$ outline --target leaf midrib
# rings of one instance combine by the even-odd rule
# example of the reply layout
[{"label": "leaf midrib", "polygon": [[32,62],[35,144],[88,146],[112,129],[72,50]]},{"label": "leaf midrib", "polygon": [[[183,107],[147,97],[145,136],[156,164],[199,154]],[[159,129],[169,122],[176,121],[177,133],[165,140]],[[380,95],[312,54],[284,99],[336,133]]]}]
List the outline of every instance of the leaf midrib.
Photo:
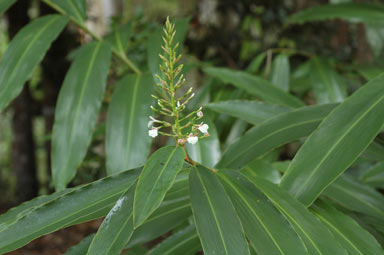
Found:
[{"label": "leaf midrib", "polygon": [[222,175],[224,181],[225,180],[227,184],[229,184],[232,188],[238,195],[252,212],[264,229],[267,234],[280,252],[281,254],[285,254],[279,245],[278,242],[274,237],[267,227],[259,217],[247,200],[237,188],[229,181],[227,177],[223,176]]},{"label": "leaf midrib", "polygon": [[286,126],[273,132],[272,132],[258,140],[255,144],[254,142],[251,146],[244,148],[241,153],[237,153],[237,156],[232,157],[232,159],[225,164],[227,166],[235,161],[246,152],[257,146],[262,142],[268,138],[276,134],[284,131],[291,128],[304,125],[315,122],[321,121],[324,118],[319,118],[317,119],[313,119],[306,121],[301,122]]},{"label": "leaf midrib", "polygon": [[[331,153],[335,150],[338,145],[351,131],[365,116],[383,100],[384,96],[381,96],[380,98],[369,107],[365,113],[360,116],[344,133],[331,147],[327,152],[325,156],[321,160],[314,169],[309,176],[300,187],[296,193],[295,197],[297,197],[302,193],[303,189],[308,183],[312,178]],[[336,179],[339,175],[338,175],[332,179],[330,183]],[[322,193],[321,192],[320,190],[317,194],[318,194]],[[315,198],[310,201],[313,202]]]},{"label": "leaf midrib", "polygon": [[222,241],[224,250],[225,250],[226,254],[228,254],[228,252],[221,228],[217,218],[216,212],[215,211],[211,200],[208,194],[209,194],[204,184],[205,184],[202,178],[199,173],[198,169],[196,168],[195,167],[195,171],[197,175],[204,190],[204,194],[206,195],[208,203],[211,209],[215,222],[217,226],[218,232],[219,230],[220,240]]}]

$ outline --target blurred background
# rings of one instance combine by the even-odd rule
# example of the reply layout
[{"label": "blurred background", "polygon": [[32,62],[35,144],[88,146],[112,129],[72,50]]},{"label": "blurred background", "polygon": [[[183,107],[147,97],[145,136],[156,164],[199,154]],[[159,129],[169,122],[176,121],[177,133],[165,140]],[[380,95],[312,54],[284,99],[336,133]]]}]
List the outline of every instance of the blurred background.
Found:
[{"label": "blurred background", "polygon": [[[300,96],[309,104],[314,101],[312,93],[308,87],[311,81],[308,58],[318,55],[332,66],[336,76],[341,82],[348,83],[348,89],[352,91],[357,88],[370,77],[381,71],[384,28],[358,23],[351,23],[338,19],[294,25],[287,25],[286,20],[292,14],[311,7],[330,3],[335,4],[352,1],[333,0],[154,0],[89,0],[87,26],[98,35],[106,35],[111,27],[129,22],[133,25],[133,31],[128,49],[128,56],[136,63],[144,65],[146,58],[146,42],[149,35],[169,16],[173,20],[189,18],[189,26],[183,50],[184,57],[188,74],[187,78],[189,85],[201,90],[205,85],[214,87],[214,82],[208,79],[195,67],[197,62],[206,62],[211,64],[249,71],[270,79],[276,54],[285,54],[289,56],[291,70],[288,75],[292,92]],[[39,67],[34,70],[33,76],[21,93],[4,112],[0,113],[0,195],[0,212],[4,212],[9,208],[37,196],[53,192],[50,175],[50,140],[54,117],[55,105],[60,88],[71,61],[71,53],[90,38],[75,26],[70,24],[53,44]],[[117,76],[126,71],[118,62],[114,62],[109,78],[104,104],[87,156],[71,186],[86,183],[105,176],[105,157],[104,144],[106,111]],[[50,7],[37,0],[18,0],[0,19],[0,58],[15,34],[30,21],[38,17],[54,12]],[[233,91],[228,88],[209,93],[210,101],[218,101],[230,98]],[[230,135],[224,124],[219,129],[220,136],[224,141]],[[294,154],[295,149],[287,149],[284,156],[288,158]],[[62,240],[64,247],[68,247],[66,238],[77,238],[65,236]],[[95,222],[81,231],[90,232]],[[60,254],[61,250],[56,251],[51,249],[47,254]],[[380,2],[378,1],[354,1],[358,2]],[[165,142],[160,140],[155,147]],[[35,254],[30,250],[27,254]],[[38,254],[46,254],[40,250]],[[357,65],[360,71],[356,71]]]}]

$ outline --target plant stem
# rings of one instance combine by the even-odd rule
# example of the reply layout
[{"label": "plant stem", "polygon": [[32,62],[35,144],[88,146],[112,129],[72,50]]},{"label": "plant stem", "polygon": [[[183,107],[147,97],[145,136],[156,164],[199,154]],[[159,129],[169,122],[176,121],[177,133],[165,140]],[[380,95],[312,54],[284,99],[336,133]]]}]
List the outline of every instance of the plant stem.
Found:
[{"label": "plant stem", "polygon": [[[116,57],[120,58],[132,71],[141,76],[141,72],[131,60],[127,57],[125,53],[121,52],[120,53],[114,50],[112,50],[112,51]],[[88,34],[93,38],[98,41],[103,41],[103,39],[92,31],[84,24],[75,19],[74,17],[69,15],[70,20],[74,23],[81,29]],[[43,2],[47,4],[49,6],[54,9],[58,12],[63,15],[68,15],[64,10],[49,0],[43,0]]]}]

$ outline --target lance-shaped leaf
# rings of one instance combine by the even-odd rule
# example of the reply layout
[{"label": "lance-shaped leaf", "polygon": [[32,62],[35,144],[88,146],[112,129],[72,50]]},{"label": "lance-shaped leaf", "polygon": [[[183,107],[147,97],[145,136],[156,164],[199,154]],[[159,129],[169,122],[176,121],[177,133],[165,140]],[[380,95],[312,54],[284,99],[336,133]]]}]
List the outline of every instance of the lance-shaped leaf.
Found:
[{"label": "lance-shaped leaf", "polygon": [[64,83],[60,91],[55,113],[55,120],[53,129],[52,148],[52,174],[54,186],[58,190],[63,190],[75,175],[77,168],[81,163],[85,156],[88,146],[91,141],[92,132],[96,122],[99,110],[104,94],[111,55],[109,46],[100,42],[94,42],[86,45],[76,54],[75,59],[70,68],[65,78]]},{"label": "lance-shaped leaf", "polygon": [[333,103],[342,102],[347,95],[346,88],[345,84],[342,83],[342,80],[338,73],[336,73],[325,59],[319,58],[313,58],[311,61],[311,72],[312,84],[316,98],[318,104],[329,103]]},{"label": "lance-shaped leaf", "polygon": [[289,90],[290,76],[290,69],[289,56],[285,54],[280,54],[275,57],[272,63],[271,82],[272,84],[281,89],[284,91],[288,92]]},{"label": "lance-shaped leaf", "polygon": [[106,162],[108,174],[114,174],[124,170],[133,168],[144,165],[150,150],[151,139],[148,135],[147,125],[149,120],[149,116],[152,112],[150,108],[152,101],[151,93],[153,90],[153,81],[151,75],[143,75],[131,74],[126,76],[117,83],[109,108],[108,113],[106,133]]},{"label": "lance-shaped leaf", "polygon": [[186,255],[195,255],[197,251],[201,250],[201,246],[199,238],[195,228],[195,226],[191,225],[173,234],[149,251],[148,255],[177,255],[181,254]]},{"label": "lance-shaped leaf", "polygon": [[20,247],[41,236],[65,227],[94,219],[101,217],[107,214],[117,200],[127,188],[134,184],[139,174],[140,169],[126,171],[117,175],[105,178],[95,182],[74,189],[69,192],[57,197],[53,195],[52,199],[32,208],[28,212],[24,212],[22,217],[20,217],[3,227],[0,231],[0,254],[5,253]]},{"label": "lance-shaped leaf", "polygon": [[310,8],[297,13],[288,18],[288,23],[303,23],[313,21],[319,21],[333,19],[338,18],[346,20],[352,22],[363,22],[369,24],[375,25],[384,24],[384,7],[382,4],[364,3],[348,2],[350,3],[331,4],[321,5]]},{"label": "lance-shaped leaf", "polygon": [[309,135],[329,113],[336,106],[332,104],[333,105],[325,105],[305,107],[281,114],[264,122],[260,125],[251,129],[244,135],[234,143],[228,147],[216,167],[221,168],[234,168],[239,169],[243,167],[253,160],[259,158],[273,149],[284,144]]},{"label": "lance-shaped leaf", "polygon": [[0,3],[0,16],[2,16],[5,11],[12,5],[17,1],[15,0],[1,0]]},{"label": "lance-shaped leaf", "polygon": [[369,82],[338,106],[324,119],[315,132],[313,132],[296,154],[282,180],[280,185],[287,190],[303,203],[308,206],[318,197],[320,193],[351,165],[354,161],[367,147],[382,128],[384,123],[384,86],[382,86],[384,79],[384,75],[381,75]]},{"label": "lance-shaped leaf", "polygon": [[275,167],[270,163],[266,161],[260,159],[256,159],[251,162],[242,169],[240,172],[246,176],[257,176],[264,179],[268,180],[273,183],[277,184],[279,183],[281,178],[281,174],[279,172],[278,168]]},{"label": "lance-shaped leaf", "polygon": [[360,179],[362,182],[374,187],[381,188],[383,188],[384,186],[384,162],[380,162],[366,172],[364,174]]},{"label": "lance-shaped leaf", "polygon": [[133,220],[136,229],[140,225],[159,207],[167,192],[172,186],[178,173],[182,169],[185,156],[185,152],[184,149],[178,146],[168,146],[160,149],[151,155],[144,167],[138,181],[134,199]]},{"label": "lance-shaped leaf", "polygon": [[193,161],[200,163],[208,167],[213,167],[219,160],[221,156],[220,142],[218,136],[216,128],[214,124],[208,117],[204,117],[201,121],[208,124],[209,128],[208,133],[209,131],[209,137],[199,140],[199,142],[193,145],[187,143],[186,146],[188,154]]},{"label": "lance-shaped leaf", "polygon": [[294,96],[289,94],[283,90],[276,87],[268,81],[253,75],[247,73],[242,71],[237,71],[225,68],[208,67],[202,70],[209,75],[219,79],[225,83],[229,83],[237,87],[245,90],[249,93],[253,95],[261,97],[264,100],[271,103],[279,104],[284,106],[296,108],[297,107],[304,106],[304,103]]},{"label": "lance-shaped leaf", "polygon": [[337,239],[344,247],[350,254],[371,255],[375,255],[384,254],[383,250],[373,236],[367,231],[358,224],[350,217],[340,212],[325,201],[319,200],[311,207],[314,213],[321,221],[325,223]]},{"label": "lance-shaped leaf", "polygon": [[244,120],[252,124],[257,125],[270,118],[274,117],[279,114],[290,111],[288,109],[278,105],[264,103],[259,101],[234,100],[224,101],[209,104],[204,106],[216,112],[223,113],[231,116],[237,118]]},{"label": "lance-shaped leaf", "polygon": [[308,254],[319,254],[323,255],[334,254],[347,254],[346,250],[336,241],[331,233],[323,223],[322,223],[311,213],[310,213],[306,207],[293,197],[286,191],[282,189],[278,186],[258,177],[254,176],[250,180],[259,190],[265,194],[268,198],[286,217],[304,242],[308,250]]},{"label": "lance-shaped leaf", "polygon": [[87,5],[85,0],[50,0],[50,3],[57,9],[71,17],[80,23],[84,23],[87,18]]},{"label": "lance-shaped leaf", "polygon": [[191,169],[189,180],[192,208],[196,226],[202,245],[205,254],[235,254],[233,255],[250,254],[250,253],[239,219],[231,202],[219,180],[212,171],[200,165]]},{"label": "lance-shaped leaf", "polygon": [[31,22],[18,32],[9,45],[0,62],[0,112],[20,93],[25,82],[27,81],[36,65],[41,61],[51,44],[57,37],[63,29],[67,23],[68,18],[58,15],[47,15]]},{"label": "lance-shaped leaf", "polygon": [[102,223],[92,241],[88,250],[87,254],[94,255],[119,255],[132,235],[133,231],[133,221],[132,217],[133,199],[135,190],[135,186],[132,186],[117,201]]},{"label": "lance-shaped leaf", "polygon": [[236,171],[220,171],[218,176],[222,182],[238,213],[248,239],[252,244],[258,254],[263,254],[267,255],[272,254],[306,254],[306,249],[301,240],[284,217],[258,189],[248,180],[243,175]]},{"label": "lance-shaped leaf", "polygon": [[350,210],[372,216],[376,218],[384,224],[384,196],[372,188],[359,182],[354,180],[350,177],[345,174],[340,177],[325,190],[323,194],[344,207]]}]

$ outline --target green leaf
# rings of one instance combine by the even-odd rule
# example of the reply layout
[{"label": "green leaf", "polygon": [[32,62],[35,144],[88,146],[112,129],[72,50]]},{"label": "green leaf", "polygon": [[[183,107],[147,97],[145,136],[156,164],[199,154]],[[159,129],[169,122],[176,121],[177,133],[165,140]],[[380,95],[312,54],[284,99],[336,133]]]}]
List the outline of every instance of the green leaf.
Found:
[{"label": "green leaf", "polygon": [[310,8],[294,14],[288,18],[287,23],[302,23],[314,21],[319,21],[339,18],[347,21],[356,23],[363,22],[367,24],[378,25],[384,25],[384,6],[381,4],[375,3],[363,3],[349,2],[351,3],[331,4],[321,5]]},{"label": "green leaf", "polygon": [[120,26],[114,26],[111,33],[109,34],[104,38],[105,42],[109,43],[114,51],[119,53],[120,54],[124,55],[126,50],[127,50],[129,40],[132,34],[132,23],[129,22]]},{"label": "green leaf", "polygon": [[55,113],[55,121],[53,129],[52,142],[52,176],[54,185],[57,190],[63,190],[75,175],[77,168],[81,163],[85,156],[88,146],[91,141],[92,132],[97,120],[98,114],[104,94],[111,55],[110,47],[106,44],[93,42],[84,46],[76,55],[75,59],[66,75],[64,82],[59,95]]},{"label": "green leaf", "polygon": [[126,189],[133,185],[139,175],[140,169],[135,169],[124,172],[114,176],[108,177],[72,190],[58,197],[54,194],[54,198],[32,208],[22,216],[3,227],[0,231],[0,253],[5,253],[20,247],[41,236],[65,227],[94,219],[104,216],[113,206],[113,205]]},{"label": "green leaf", "polygon": [[286,220],[281,214],[255,186],[241,174],[235,171],[220,171],[218,175],[233,203],[238,213],[248,239],[252,244],[258,254],[306,254],[306,249],[301,240]]},{"label": "green leaf", "polygon": [[208,167],[212,167],[220,160],[221,154],[220,144],[216,128],[214,124],[208,117],[204,117],[201,121],[209,125],[209,132],[210,136],[199,141],[194,145],[187,143],[186,146],[188,154],[193,161],[200,163]]},{"label": "green leaf", "polygon": [[317,127],[324,117],[328,115],[335,106],[334,104],[330,105],[326,105],[303,107],[290,112],[281,114],[264,122],[260,125],[251,129],[244,135],[229,147],[224,153],[216,167],[223,168],[239,169],[243,167],[253,160],[259,158],[275,148],[284,144],[298,139],[307,136]]},{"label": "green leaf", "polygon": [[64,255],[86,255],[89,247],[95,234],[91,234],[83,239],[77,244],[71,247]]},{"label": "green leaf", "polygon": [[339,243],[335,241],[334,237],[328,229],[312,214],[308,210],[305,206],[293,197],[286,191],[280,188],[276,185],[258,177],[253,177],[250,181],[261,191],[265,194],[268,198],[286,217],[307,246],[308,254],[322,254],[326,255],[333,254],[339,254],[337,255],[347,254],[344,248]]},{"label": "green leaf", "polygon": [[312,207],[314,213],[321,221],[325,223],[332,232],[336,238],[347,250],[349,254],[372,255],[384,254],[383,250],[373,236],[358,224],[351,218],[345,215],[334,208],[328,203],[319,199]]},{"label": "green leaf", "polygon": [[150,75],[141,75],[131,74],[126,76],[117,83],[109,108],[108,113],[106,132],[106,162],[108,174],[114,174],[124,170],[133,168],[144,165],[150,150],[151,139],[148,135],[147,125],[149,120],[149,116],[152,112],[150,106],[153,101],[151,95],[153,88],[153,81]]},{"label": "green leaf", "polygon": [[289,109],[282,107],[278,105],[264,103],[259,101],[235,100],[228,101],[222,101],[208,104],[204,106],[216,112],[223,113],[231,116],[237,118],[244,120],[254,125],[257,125],[268,119],[273,117],[281,113],[288,112]]},{"label": "green leaf", "polygon": [[278,54],[274,59],[272,63],[271,82],[272,84],[281,89],[284,91],[288,92],[289,91],[290,73],[290,69],[289,56],[285,54]]},{"label": "green leaf", "polygon": [[154,239],[170,231],[184,222],[192,215],[191,208],[189,196],[184,196],[176,199],[164,201],[161,205],[144,223],[144,224],[137,228],[128,244],[128,247],[132,247],[138,244],[145,243]]},{"label": "green leaf", "polygon": [[317,104],[330,103],[335,103],[343,101],[347,94],[345,85],[341,83],[341,77],[336,73],[325,59],[320,58],[316,57],[311,60],[311,73],[312,85],[315,93]]},{"label": "green leaf", "polygon": [[384,223],[384,196],[372,188],[356,181],[344,174],[340,177],[325,190],[323,194],[344,207],[350,210],[361,213],[369,215],[375,217],[380,220],[383,225]]},{"label": "green leaf", "polygon": [[17,1],[15,0],[1,0],[0,3],[0,16],[2,16],[5,11]]},{"label": "green leaf", "polygon": [[384,186],[384,162],[380,162],[366,172],[364,174],[360,179],[362,182],[374,187],[381,188],[383,188]]},{"label": "green leaf", "polygon": [[[163,52],[161,46],[163,43],[162,37],[163,35],[163,28],[159,27],[154,31],[148,39],[147,52],[147,60],[149,69],[153,75],[157,74],[161,76],[161,74],[159,66],[162,61],[159,57],[159,54]],[[174,21],[176,33],[175,35],[174,42],[178,42],[180,45],[177,50],[177,53],[180,53],[181,49],[189,27],[189,18]]]},{"label": "green leaf", "polygon": [[191,169],[189,180],[192,209],[197,230],[203,247],[204,253],[208,255],[215,254],[232,254],[236,255],[247,254],[251,254],[244,236],[242,227],[234,208],[229,198],[226,194],[224,189],[215,175],[212,171],[200,165]]},{"label": "green leaf", "polygon": [[74,19],[80,23],[84,23],[86,21],[87,17],[87,5],[85,0],[50,0],[51,4],[57,9],[66,14],[69,16],[73,17]]},{"label": "green leaf", "polygon": [[253,75],[247,73],[242,71],[237,71],[225,68],[208,67],[210,68],[204,68],[203,71],[209,75],[219,79],[225,83],[229,83],[239,88],[244,90],[253,95],[260,97],[267,102],[272,103],[279,104],[285,106],[294,108],[303,106],[304,104],[301,100],[274,86],[268,81]]},{"label": "green leaf", "polygon": [[275,184],[277,184],[280,182],[281,176],[278,170],[271,164],[263,160],[257,159],[251,162],[242,169],[240,172],[246,176],[257,176],[267,180]]},{"label": "green leaf", "polygon": [[119,255],[126,244],[129,240],[133,233],[133,224],[132,215],[133,199],[135,190],[135,186],[133,186],[122,195],[108,214],[103,221],[92,241],[88,250],[87,254],[96,255]]},{"label": "green leaf", "polygon": [[135,227],[139,226],[159,207],[167,192],[172,186],[178,173],[182,169],[185,156],[185,152],[182,147],[168,146],[160,149],[151,155],[144,167],[138,181],[134,199],[133,220]]},{"label": "green leaf", "polygon": [[315,132],[313,132],[296,154],[282,180],[280,185],[287,190],[308,207],[325,188],[344,172],[367,147],[382,128],[384,123],[384,86],[382,86],[384,79],[384,74],[374,79],[373,79],[338,106],[324,119]]},{"label": "green leaf", "polygon": [[193,225],[191,225],[173,234],[152,249],[147,255],[181,255],[179,254],[188,255],[195,255],[197,251],[201,250],[201,246],[199,238],[195,228]]},{"label": "green leaf", "polygon": [[68,22],[67,18],[60,15],[47,15],[31,22],[19,31],[10,43],[1,60],[0,65],[0,112],[20,93],[24,84],[28,79],[30,77],[33,70],[43,58],[51,44],[58,36]]}]

